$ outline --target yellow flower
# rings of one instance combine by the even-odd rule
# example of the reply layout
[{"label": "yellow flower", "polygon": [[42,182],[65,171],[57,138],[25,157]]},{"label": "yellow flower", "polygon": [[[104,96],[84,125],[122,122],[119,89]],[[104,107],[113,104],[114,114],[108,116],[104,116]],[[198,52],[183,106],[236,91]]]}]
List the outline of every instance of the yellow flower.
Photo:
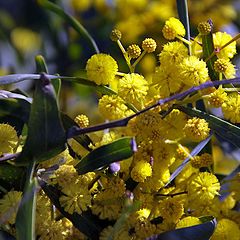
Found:
[{"label": "yellow flower", "polygon": [[2,199],[0,199],[0,222],[5,222],[3,223],[10,222],[8,223],[13,224],[15,223],[16,215],[18,209],[22,196],[22,192],[16,191],[9,191],[7,194],[6,193]]},{"label": "yellow flower", "polygon": [[208,102],[210,106],[216,108],[221,107],[223,103],[227,100],[227,94],[224,90],[223,88],[219,88],[217,89],[208,96]]},{"label": "yellow flower", "polygon": [[157,46],[156,41],[153,39],[151,38],[147,38],[142,42],[142,46],[143,50],[147,52],[148,53],[154,52]]},{"label": "yellow flower", "polygon": [[87,62],[86,68],[87,74],[88,79],[95,82],[96,84],[101,85],[106,85],[112,82],[113,81],[118,70],[118,66],[116,62],[111,56],[106,54],[101,53],[99,54],[94,54]]},{"label": "yellow flower", "polygon": [[180,36],[184,36],[185,34],[185,29],[182,23],[177,19],[173,17],[170,18],[170,19],[166,21],[164,26],[162,30],[163,34],[163,35],[166,39],[171,40],[175,39],[178,35]]},{"label": "yellow flower", "polygon": [[80,0],[82,1],[76,0],[71,0],[71,4],[74,9],[74,10],[83,12],[88,10],[90,8],[91,4],[91,0]]},{"label": "yellow flower", "polygon": [[135,44],[131,44],[133,45],[130,45],[127,49],[128,56],[131,58],[138,58],[141,54],[141,50],[139,46]]},{"label": "yellow flower", "polygon": [[152,170],[151,165],[147,162],[142,160],[137,162],[136,162],[131,172],[131,176],[134,181],[139,182],[143,182],[147,179],[146,178],[151,176],[152,174]]},{"label": "yellow flower", "polygon": [[210,130],[209,126],[208,128],[208,122],[207,124],[206,120],[195,117],[193,118],[188,120],[183,130],[187,138],[188,138],[192,141],[197,142],[201,141],[208,137]]},{"label": "yellow flower", "polygon": [[79,126],[79,127],[84,128],[89,126],[89,120],[87,116],[83,114],[79,114],[81,115],[77,115],[74,120]]},{"label": "yellow flower", "polygon": [[[174,42],[170,42],[166,44],[164,44],[163,49],[159,55],[160,64],[163,65],[168,68],[172,68],[173,65],[175,68],[175,65],[181,63],[181,62],[184,58],[188,56],[188,51],[187,47],[181,42],[175,41]],[[169,64],[170,63],[172,64]]]},{"label": "yellow flower", "polygon": [[179,90],[180,90],[182,83],[176,77],[176,76],[175,72],[167,71],[166,72],[166,68],[161,65],[159,66],[161,67],[156,67],[155,71],[153,75],[152,80],[154,87],[158,90],[160,95],[162,98],[167,97],[171,95],[171,93],[175,93]]},{"label": "yellow flower", "polygon": [[61,196],[59,200],[61,205],[67,213],[74,214],[72,213],[76,212],[79,214],[83,213],[82,212],[82,211],[86,211],[88,206],[90,206],[91,202],[91,196],[87,187],[88,186],[83,186],[81,182],[76,182],[78,183],[68,185],[63,188],[62,191],[64,195]]},{"label": "yellow flower", "polygon": [[207,66],[205,62],[203,60],[199,60],[196,56],[191,56],[183,59],[182,63],[180,65],[180,75],[179,77],[181,81],[185,84],[190,87],[199,85],[200,84],[205,82],[209,79]]},{"label": "yellow flower", "polygon": [[188,184],[188,199],[190,203],[190,205],[193,204],[199,204],[201,205],[202,203],[206,204],[212,200],[218,193],[220,189],[220,184],[216,176],[208,172],[201,172],[191,179],[191,180]]},{"label": "yellow flower", "polygon": [[211,238],[209,239],[214,240],[239,240],[240,238],[240,230],[238,226],[234,221],[228,219],[222,218],[224,219],[219,220],[216,228]]},{"label": "yellow flower", "polygon": [[166,220],[170,222],[172,222],[176,223],[181,217],[184,213],[184,208],[183,203],[178,200],[180,199],[174,198],[167,198],[159,202],[159,206],[158,206],[160,213],[161,216]]},{"label": "yellow flower", "polygon": [[118,87],[118,92],[119,96],[123,98],[126,102],[129,102],[135,105],[137,106],[135,107],[141,107],[146,95],[147,95],[148,87],[148,83],[143,76],[140,75],[135,73],[130,73],[132,74],[126,74],[119,80]]},{"label": "yellow flower", "polygon": [[236,92],[229,94],[226,100],[222,105],[222,109],[224,117],[228,120],[229,120],[233,123],[240,123],[240,95]]},{"label": "yellow flower", "polygon": [[223,59],[219,59],[214,62],[214,69],[216,72],[223,73],[224,75],[227,79],[230,78],[234,78],[236,74],[236,70],[234,65],[228,60],[230,59],[225,59],[221,58]]},{"label": "yellow flower", "polygon": [[13,127],[11,125],[7,124],[0,124],[0,155],[3,153],[12,153],[14,152],[14,148],[17,146],[18,138],[17,133]]},{"label": "yellow flower", "polygon": [[211,166],[213,163],[213,158],[211,154],[205,153],[200,156],[196,156],[191,159],[191,162],[192,166],[196,168],[207,167]]},{"label": "yellow flower", "polygon": [[[225,32],[218,32],[214,34],[213,33],[213,37],[214,47],[219,49],[231,40],[232,40],[232,36],[228,34]],[[221,50],[217,55],[220,58],[233,58],[233,57],[236,53],[236,41],[233,42]]]},{"label": "yellow flower", "polygon": [[47,222],[44,227],[46,228],[42,229],[41,234],[39,238],[39,240],[56,240],[56,239],[60,240],[64,240],[67,238],[68,232],[64,226],[62,220],[57,221],[53,220]]},{"label": "yellow flower", "polygon": [[122,118],[126,116],[128,108],[127,107],[124,103],[124,102],[119,96],[115,95],[110,96],[108,95],[104,95],[99,101],[98,107],[99,111],[105,119],[112,120],[114,120]]}]

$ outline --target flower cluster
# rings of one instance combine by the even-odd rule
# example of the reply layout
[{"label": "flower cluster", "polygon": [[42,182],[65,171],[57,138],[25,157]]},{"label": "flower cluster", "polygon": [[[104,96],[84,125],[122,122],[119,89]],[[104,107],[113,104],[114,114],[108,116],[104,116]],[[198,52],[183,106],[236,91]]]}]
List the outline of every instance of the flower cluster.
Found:
[{"label": "flower cluster", "polygon": [[[221,109],[225,118],[233,123],[240,123],[240,98],[238,92],[233,88],[231,92],[225,90],[223,86],[207,91],[200,91],[185,99],[178,99],[169,103],[138,114],[128,122],[127,127],[109,129],[99,134],[91,134],[93,141],[88,147],[90,151],[112,142],[120,137],[129,136],[136,140],[137,150],[132,157],[93,172],[79,174],[76,168],[78,156],[86,154],[79,143],[73,140],[68,142],[68,149],[57,156],[45,162],[39,164],[39,169],[46,169],[56,165],[58,169],[48,175],[47,183],[57,189],[60,195],[58,201],[63,211],[70,215],[82,215],[86,212],[90,212],[104,222],[107,227],[102,230],[99,239],[137,239],[141,240],[166,231],[202,224],[201,217],[207,215],[215,216],[219,223],[211,239],[234,239],[239,240],[239,212],[233,209],[240,198],[239,174],[230,181],[229,196],[223,201],[219,200],[221,184],[214,170],[214,157],[210,151],[201,152],[192,156],[190,152],[196,146],[210,136],[210,123],[205,119],[188,115],[178,106],[190,103],[195,106],[200,100],[210,112],[212,107]],[[220,80],[235,76],[236,72],[231,60],[236,52],[236,43],[229,34],[220,32],[213,33],[213,43],[216,50],[213,54],[216,59],[212,70],[208,64],[208,59],[204,58],[204,36],[209,33],[208,25],[200,24],[199,29],[200,33],[196,38],[190,41],[184,39],[185,33],[184,25],[177,19],[172,17],[166,21],[162,30],[163,36],[170,41],[165,44],[158,56],[158,64],[150,76],[144,76],[136,70],[137,64],[150,54],[156,51],[157,47],[156,40],[147,37],[140,46],[134,43],[128,46],[126,51],[121,41],[122,37],[120,31],[114,30],[111,35],[111,39],[120,47],[129,72],[119,72],[120,66],[112,56],[103,53],[95,54],[86,62],[86,73],[88,80],[98,87],[103,86],[114,89],[111,93],[99,96],[98,105],[99,113],[106,122],[121,119],[140,112],[153,104],[155,100],[167,98],[209,81]],[[39,239],[88,239],[82,233],[78,232],[71,222],[64,217],[57,211],[51,210],[52,204],[44,192],[40,191],[37,196],[36,231]],[[4,219],[9,228],[14,229],[15,216],[22,193],[17,191],[9,191],[0,201],[0,213],[1,219],[10,211],[9,217]],[[16,131],[8,124],[0,124],[0,154],[17,152],[18,137]],[[76,116],[75,122],[81,129],[89,127],[89,120],[87,116],[81,114]],[[172,182],[171,175],[181,166],[186,158],[190,159]],[[126,209],[133,203],[140,203],[136,208],[126,214]],[[118,221],[123,215],[126,219],[120,227]],[[217,79],[212,79],[210,71],[215,71]]]}]

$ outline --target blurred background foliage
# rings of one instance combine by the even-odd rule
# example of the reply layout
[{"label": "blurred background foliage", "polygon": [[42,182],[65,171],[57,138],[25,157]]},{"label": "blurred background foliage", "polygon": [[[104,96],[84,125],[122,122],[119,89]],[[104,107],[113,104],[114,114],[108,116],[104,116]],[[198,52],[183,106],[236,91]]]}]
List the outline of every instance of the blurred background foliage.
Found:
[{"label": "blurred background foliage", "polygon": [[[9,0],[0,2],[0,75],[15,73],[34,73],[36,69],[34,59],[37,54],[43,55],[48,65],[49,73],[53,74],[57,73],[68,76],[78,76],[80,70],[84,68],[89,57],[95,53],[88,40],[76,33],[63,19],[51,12],[41,7],[38,0]],[[153,38],[158,42],[157,54],[148,54],[140,63],[137,70],[147,77],[151,75],[157,63],[157,56],[166,40],[163,39],[161,31],[165,21],[170,17],[177,16],[176,0],[56,0],[51,1],[59,5],[64,11],[73,16],[85,27],[96,42],[101,52],[110,54],[117,60],[120,71],[127,72],[127,66],[117,45],[109,39],[109,35],[114,27],[122,32],[122,42],[125,48],[134,43],[139,45],[147,37]],[[214,31],[225,31],[233,36],[240,32],[240,0],[188,0],[191,29],[191,35],[196,37],[198,23],[211,18],[214,24]],[[98,97],[92,88],[81,85],[67,82],[63,82],[60,100],[61,110],[73,117],[81,113],[88,115],[92,124],[103,121],[97,112],[96,104]],[[12,90],[18,88],[31,94],[33,87],[32,83],[27,82],[7,87]],[[236,56],[233,61],[238,69],[240,60]],[[220,166],[220,171],[227,166]],[[217,150],[215,154],[219,154]]]}]

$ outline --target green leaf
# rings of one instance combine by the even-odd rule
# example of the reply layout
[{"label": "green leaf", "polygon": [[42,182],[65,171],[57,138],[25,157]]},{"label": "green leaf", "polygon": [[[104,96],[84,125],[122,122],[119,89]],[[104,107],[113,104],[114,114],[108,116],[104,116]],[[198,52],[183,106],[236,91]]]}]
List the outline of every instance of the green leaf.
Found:
[{"label": "green leaf", "polygon": [[211,114],[206,113],[199,110],[187,107],[181,106],[176,107],[188,115],[193,117],[197,117],[205,119],[209,124],[209,127],[213,130],[215,134],[220,136],[233,144],[237,147],[239,148],[240,146],[240,128],[235,125],[217,117]]},{"label": "green leaf", "polygon": [[37,181],[36,177],[32,178],[33,174],[35,165],[34,163],[29,165],[28,174],[26,182],[22,199],[17,213],[16,220],[16,227],[17,239],[20,240],[30,240],[35,239],[35,225],[36,201]]},{"label": "green leaf", "polygon": [[64,129],[62,125],[58,108],[56,98],[55,92],[52,85],[46,75],[41,75],[41,77],[36,83],[35,90],[33,98],[33,102],[31,108],[30,116],[28,124],[28,135],[22,152],[20,156],[16,160],[16,164],[26,164],[27,162],[32,160],[37,161],[43,161],[48,159],[58,154],[63,151],[66,147],[66,137]]},{"label": "green leaf", "polygon": [[62,18],[71,26],[81,35],[83,35],[86,39],[90,40],[89,41],[96,53],[99,53],[99,50],[97,44],[85,28],[73,17],[65,12],[57,5],[53,3],[46,0],[39,0],[38,3],[44,8],[49,10],[53,12]]},{"label": "green leaf", "polygon": [[39,179],[39,182],[42,188],[51,201],[53,203],[63,216],[69,219],[77,229],[86,235],[90,239],[94,240],[98,240],[99,239],[99,235],[100,233],[107,223],[104,221],[99,220],[96,216],[91,213],[91,211],[83,211],[81,215],[76,213],[70,214],[64,210],[61,206],[59,199],[62,194],[59,190],[54,187],[50,185],[47,185],[43,180]]},{"label": "green leaf", "polygon": [[80,175],[81,174],[96,170],[102,167],[104,167],[114,162],[123,160],[128,158],[132,156],[134,152],[133,149],[133,139],[128,137],[126,137],[117,140],[113,142],[95,149],[84,157],[81,160],[75,167]]},{"label": "green leaf", "polygon": [[191,239],[198,240],[209,240],[213,233],[215,229],[216,225],[216,221],[214,218],[214,220],[201,224],[189,227],[183,228],[178,229],[162,233],[158,235],[155,235],[151,237],[147,238],[147,240],[193,240]]},{"label": "green leaf", "polygon": [[[177,5],[178,15],[180,20],[183,24],[185,29],[186,29],[186,38],[189,42],[190,40],[190,28],[188,12],[188,7],[187,0],[177,0]],[[189,48],[189,52],[191,52],[191,50],[190,46],[188,46]]]},{"label": "green leaf", "polygon": [[[217,80],[219,79],[219,75],[214,69],[214,63],[217,59],[217,56],[212,54],[215,52],[213,40],[212,29],[211,32],[208,34],[200,35],[202,39],[203,57],[207,64],[209,75],[212,81]],[[213,27],[212,24],[212,22],[210,20],[208,21],[211,26],[211,28]]]}]

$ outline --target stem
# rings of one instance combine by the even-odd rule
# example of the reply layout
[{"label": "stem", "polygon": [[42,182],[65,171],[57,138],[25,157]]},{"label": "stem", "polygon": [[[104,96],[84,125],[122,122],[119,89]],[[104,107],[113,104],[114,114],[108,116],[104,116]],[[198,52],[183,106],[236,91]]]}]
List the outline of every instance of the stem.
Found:
[{"label": "stem", "polygon": [[134,63],[133,63],[132,67],[134,70],[136,66],[144,56],[147,52],[144,50]]},{"label": "stem", "polygon": [[121,50],[127,64],[129,68],[131,73],[133,72],[133,69],[131,65],[130,60],[127,53],[125,49],[121,43],[121,41],[119,40],[117,40],[117,43],[120,49]]}]

